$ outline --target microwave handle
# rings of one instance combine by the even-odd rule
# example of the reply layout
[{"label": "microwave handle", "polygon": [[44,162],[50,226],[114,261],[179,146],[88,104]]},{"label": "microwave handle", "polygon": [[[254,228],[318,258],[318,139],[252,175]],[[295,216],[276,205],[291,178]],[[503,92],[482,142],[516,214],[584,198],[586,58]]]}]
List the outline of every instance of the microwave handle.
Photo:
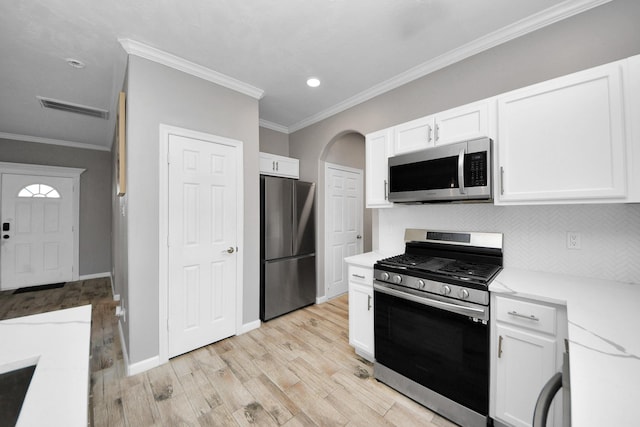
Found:
[{"label": "microwave handle", "polygon": [[464,148],[460,150],[458,162],[458,178],[459,188],[460,194],[465,194],[464,177],[464,166],[465,150]]}]

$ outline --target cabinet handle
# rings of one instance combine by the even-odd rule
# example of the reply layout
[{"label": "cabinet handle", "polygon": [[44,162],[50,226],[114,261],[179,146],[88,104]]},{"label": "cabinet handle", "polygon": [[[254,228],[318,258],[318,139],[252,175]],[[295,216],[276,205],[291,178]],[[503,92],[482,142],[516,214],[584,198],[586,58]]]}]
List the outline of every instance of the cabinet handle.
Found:
[{"label": "cabinet handle", "polygon": [[279,163],[280,162],[276,161],[276,171],[279,171]]},{"label": "cabinet handle", "polygon": [[501,165],[500,170],[500,192],[502,196],[504,193],[504,169]]},{"label": "cabinet handle", "polygon": [[502,348],[503,338],[500,334],[499,339],[498,354],[498,358],[501,358],[502,352]]},{"label": "cabinet handle", "polygon": [[387,180],[384,180],[384,194],[385,200],[388,200],[388,185]]},{"label": "cabinet handle", "polygon": [[368,295],[368,311],[370,311],[372,307],[371,302],[372,298],[371,295]]},{"label": "cabinet handle", "polygon": [[365,279],[365,276],[364,275],[352,274],[352,276],[357,278],[364,279]]},{"label": "cabinet handle", "polygon": [[432,127],[429,125],[427,125],[428,132],[427,133],[427,141],[429,144],[432,140],[432,135],[431,137],[432,131]]},{"label": "cabinet handle", "polygon": [[439,139],[439,126],[437,123],[435,126],[434,138],[435,136],[435,141],[436,143]]},{"label": "cabinet handle", "polygon": [[508,312],[509,315],[525,319],[529,320],[536,321],[536,322],[540,320],[539,318],[532,314],[533,315],[527,315],[521,314],[515,311],[512,311]]},{"label": "cabinet handle", "polygon": [[275,163],[277,162],[273,161],[272,162],[272,171],[275,171],[276,169]]}]

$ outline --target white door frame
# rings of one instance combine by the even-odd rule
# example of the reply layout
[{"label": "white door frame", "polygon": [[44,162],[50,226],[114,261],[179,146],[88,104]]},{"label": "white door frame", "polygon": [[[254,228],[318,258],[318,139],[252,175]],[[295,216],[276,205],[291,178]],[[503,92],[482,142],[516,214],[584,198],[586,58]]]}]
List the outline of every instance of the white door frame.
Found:
[{"label": "white door frame", "polygon": [[[241,141],[183,128],[168,125],[160,124],[159,129],[160,136],[159,147],[160,151],[159,160],[159,293],[159,359],[160,365],[169,361],[168,306],[168,277],[169,255],[168,244],[169,210],[168,201],[169,179],[168,157],[169,137],[173,135],[196,139],[206,142],[227,145],[238,149],[237,155],[236,176],[238,192],[236,206],[238,219],[236,229],[239,252],[243,249],[241,245],[244,241],[243,235],[244,225],[244,200],[243,145]],[[236,294],[236,334],[241,330],[243,315],[243,256],[238,256],[236,266],[237,289]]]},{"label": "white door frame", "polygon": [[[325,299],[334,298],[328,294],[329,286],[329,281],[330,277],[329,272],[329,261],[331,258],[329,240],[329,235],[330,231],[329,222],[330,212],[329,193],[327,190],[327,185],[328,169],[336,169],[348,172],[360,174],[362,187],[360,190],[362,195],[358,209],[358,210],[362,218],[360,224],[363,229],[364,225],[364,170],[326,162],[325,161],[324,173],[324,184],[323,188],[324,194],[324,228],[325,232],[324,239],[324,292]],[[361,238],[361,244],[364,250],[364,243]],[[360,230],[361,235],[364,235],[363,230]],[[348,276],[343,279],[348,280]]]},{"label": "white door frame", "polygon": [[[61,177],[72,179],[73,185],[72,215],[73,239],[72,272],[72,281],[79,280],[79,212],[80,190],[80,175],[87,169],[31,164],[0,162],[0,175],[5,174],[31,175]],[[0,204],[1,202],[1,194],[0,196]]]}]

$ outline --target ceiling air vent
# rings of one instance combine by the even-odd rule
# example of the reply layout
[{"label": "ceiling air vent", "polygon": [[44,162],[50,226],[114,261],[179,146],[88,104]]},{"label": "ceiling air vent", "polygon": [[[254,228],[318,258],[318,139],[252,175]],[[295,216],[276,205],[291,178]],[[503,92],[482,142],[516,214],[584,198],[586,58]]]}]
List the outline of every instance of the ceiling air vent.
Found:
[{"label": "ceiling air vent", "polygon": [[63,111],[75,113],[99,118],[108,119],[109,113],[107,110],[81,105],[39,96],[36,97],[44,108],[48,108]]}]

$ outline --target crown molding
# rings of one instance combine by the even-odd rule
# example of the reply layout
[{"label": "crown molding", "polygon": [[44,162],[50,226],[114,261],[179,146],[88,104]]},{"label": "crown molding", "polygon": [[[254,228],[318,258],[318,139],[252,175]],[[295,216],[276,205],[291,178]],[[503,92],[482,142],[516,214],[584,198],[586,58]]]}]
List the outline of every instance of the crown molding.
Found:
[{"label": "crown molding", "polygon": [[477,54],[547,26],[607,3],[613,0],[568,0],[488,34],[462,46],[445,53],[431,60],[418,65],[396,76],[355,95],[329,108],[289,126],[289,132],[294,132],[316,123],[396,88]]},{"label": "crown molding", "polygon": [[119,42],[127,54],[137,56],[158,63],[219,85],[246,95],[259,100],[264,96],[264,90],[258,88],[231,77],[205,67],[182,58],[136,41],[125,38],[119,38]]},{"label": "crown molding", "polygon": [[262,127],[282,133],[289,134],[290,132],[288,127],[272,122],[263,119],[259,119],[259,126]]},{"label": "crown molding", "polygon": [[55,139],[32,136],[0,132],[0,138],[9,140],[40,143],[63,146],[75,148],[96,150],[101,151],[111,151],[110,148],[86,143],[68,141]]}]

